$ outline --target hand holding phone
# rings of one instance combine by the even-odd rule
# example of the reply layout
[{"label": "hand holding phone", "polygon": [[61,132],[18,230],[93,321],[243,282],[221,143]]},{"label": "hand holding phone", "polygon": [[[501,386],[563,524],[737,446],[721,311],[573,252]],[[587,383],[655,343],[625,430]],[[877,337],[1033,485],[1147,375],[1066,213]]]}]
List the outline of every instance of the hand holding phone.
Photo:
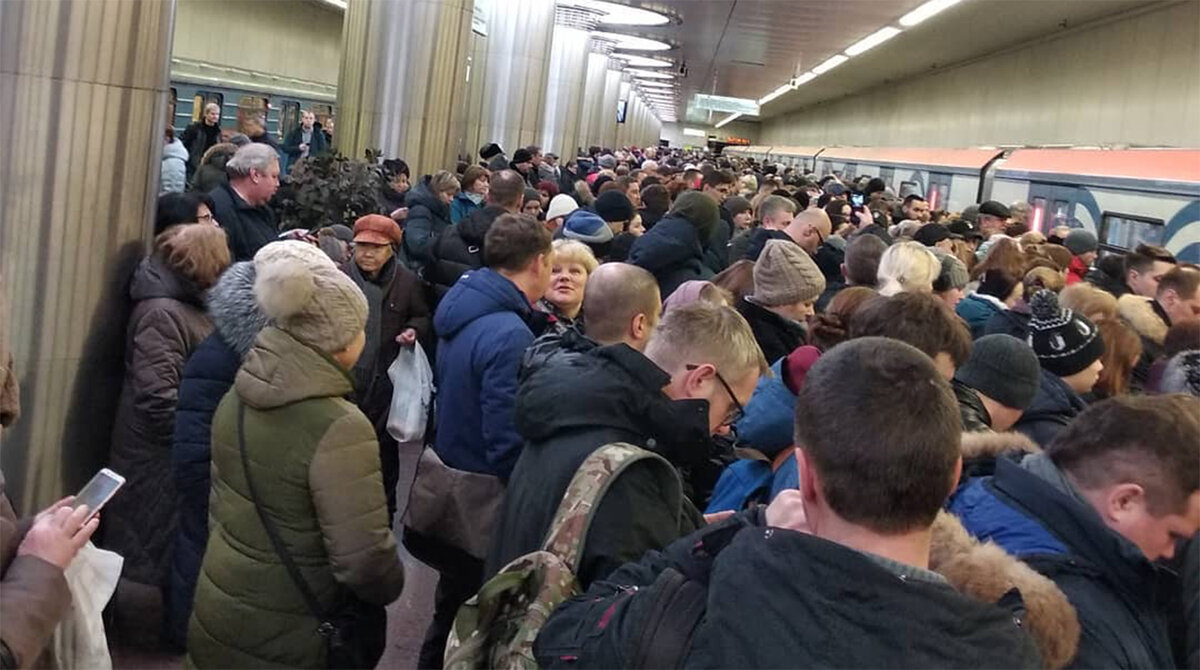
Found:
[{"label": "hand holding phone", "polygon": [[72,506],[86,505],[90,511],[89,520],[97,515],[104,506],[125,483],[125,478],[107,468],[103,468],[85,485],[75,497]]},{"label": "hand holding phone", "polygon": [[32,556],[65,570],[70,564],[81,547],[86,544],[99,525],[99,519],[95,517],[95,511],[85,504],[72,506],[69,499],[64,499],[38,515],[19,546],[17,552],[19,556]]}]

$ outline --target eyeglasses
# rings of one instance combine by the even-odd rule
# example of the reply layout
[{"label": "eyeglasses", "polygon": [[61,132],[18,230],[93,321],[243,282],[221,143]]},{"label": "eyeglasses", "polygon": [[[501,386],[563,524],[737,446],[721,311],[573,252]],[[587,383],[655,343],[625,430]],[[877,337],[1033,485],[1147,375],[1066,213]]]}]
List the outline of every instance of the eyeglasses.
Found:
[{"label": "eyeglasses", "polygon": [[[720,373],[714,367],[714,373],[717,379],[728,395],[734,406],[720,425],[727,426],[734,424],[741,420],[745,414],[745,409],[734,393],[732,389]],[[689,371],[693,371],[701,367],[693,364],[686,364],[685,369]]]}]

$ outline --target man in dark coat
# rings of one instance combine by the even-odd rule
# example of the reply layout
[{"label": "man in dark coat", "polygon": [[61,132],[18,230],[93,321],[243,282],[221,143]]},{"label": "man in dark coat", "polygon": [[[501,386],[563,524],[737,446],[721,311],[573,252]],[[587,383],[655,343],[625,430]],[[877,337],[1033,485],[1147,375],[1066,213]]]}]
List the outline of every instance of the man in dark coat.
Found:
[{"label": "man in dark coat", "polygon": [[380,459],[390,524],[397,510],[396,491],[400,470],[398,445],[387,429],[391,401],[394,388],[387,371],[403,347],[423,346],[427,350],[432,347],[430,313],[419,278],[399,262],[395,252],[402,235],[399,226],[388,216],[370,214],[359,218],[354,225],[354,255],[352,261],[341,268],[363,292],[368,305],[364,350],[353,369],[357,405],[374,427],[380,450]]},{"label": "man in dark coat", "polygon": [[705,241],[704,248],[704,263],[714,274],[721,273],[729,264],[729,246],[736,228],[730,212],[722,205],[728,197],[736,194],[736,177],[729,170],[712,170],[701,179],[701,192],[709,197],[718,205],[719,221]]},{"label": "man in dark coat", "polygon": [[221,115],[220,105],[214,102],[205,105],[202,119],[189,125],[183,132],[180,138],[189,155],[189,159],[187,163],[187,177],[190,179],[198,167],[204,154],[208,149],[221,141],[220,115]]},{"label": "man in dark coat", "polygon": [[712,198],[695,191],[689,191],[682,194],[676,199],[673,209],[635,242],[629,253],[628,262],[650,272],[658,279],[661,295],[668,296],[684,282],[695,279],[709,279],[715,274],[704,262],[704,249],[701,241],[710,238],[713,230],[719,223],[718,207]]},{"label": "man in dark coat", "polygon": [[487,206],[473,213],[466,219],[446,229],[431,246],[429,261],[424,270],[424,279],[434,285],[435,293],[440,300],[466,271],[483,267],[485,255],[485,237],[493,222],[501,215],[520,212],[524,197],[525,184],[520,175],[511,170],[503,170],[493,175],[490,180]]},{"label": "man in dark coat", "polygon": [[[744,512],[624,567],[558,608],[540,631],[533,650],[541,667],[961,667],[965,666],[1042,667],[1034,642],[1021,628],[1013,609],[967,597],[931,568],[932,527],[960,468],[958,412],[948,387],[928,357],[909,345],[883,338],[864,338],[832,348],[814,364],[797,399],[796,426],[801,489],[782,493],[770,507]],[[907,391],[904,403],[896,403],[891,392],[899,382]]]},{"label": "man in dark coat", "polygon": [[207,306],[215,331],[200,343],[185,364],[180,381],[171,462],[179,504],[178,530],[165,593],[164,641],[180,653],[186,649],[187,631],[196,585],[208,539],[209,499],[211,492],[211,432],[213,416],[221,400],[233,385],[236,374],[266,320],[254,298],[253,287],[256,274],[252,262],[244,261],[231,266],[209,293]]},{"label": "man in dark coat", "polygon": [[948,507],[971,533],[982,540],[992,540],[1055,582],[1075,607],[1082,629],[1078,651],[1070,667],[1175,668],[1168,628],[1168,594],[1179,592],[1178,581],[1154,562],[1172,557],[1177,539],[1194,536],[1200,526],[1200,401],[1182,396],[1121,396],[1092,405],[1041,453],[1027,456],[1018,463],[998,458],[994,476],[971,479],[958,490]]},{"label": "man in dark coat", "polygon": [[315,127],[315,116],[311,110],[302,110],[301,115],[301,125],[293,129],[285,138],[282,150],[289,158],[289,164],[304,158],[318,155],[326,152],[328,148],[324,134],[319,127]]},{"label": "man in dark coat", "polygon": [[[627,442],[655,451],[678,467],[699,467],[708,456],[710,435],[724,432],[748,400],[765,365],[748,328],[731,308],[700,303],[672,310],[659,325],[644,356],[624,343],[601,347],[535,371],[519,389],[516,407],[517,426],[527,443],[513,473],[486,572],[490,574],[522,555],[539,549],[574,472],[593,451],[610,442]],[[651,468],[633,468],[612,483],[591,526],[577,577],[586,585],[651,549],[658,549],[704,524],[692,501],[684,500],[682,509],[668,499]]]},{"label": "man in dark coat", "polygon": [[213,215],[221,227],[227,232],[233,262],[251,260],[259,249],[277,238],[279,233],[274,212],[267,204],[279,186],[280,168],[277,152],[265,144],[251,143],[240,148],[226,164],[230,180],[209,193],[214,203]]}]

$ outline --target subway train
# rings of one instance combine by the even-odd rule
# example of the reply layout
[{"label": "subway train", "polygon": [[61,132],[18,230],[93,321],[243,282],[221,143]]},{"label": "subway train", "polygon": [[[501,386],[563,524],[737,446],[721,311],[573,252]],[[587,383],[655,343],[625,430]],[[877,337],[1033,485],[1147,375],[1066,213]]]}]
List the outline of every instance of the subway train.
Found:
[{"label": "subway train", "polygon": [[209,83],[173,76],[168,100],[170,123],[178,136],[187,126],[201,118],[205,106],[212,101],[221,107],[221,123],[226,135],[244,131],[245,120],[253,116],[265,118],[267,131],[281,142],[288,132],[300,124],[300,112],[304,109],[312,109],[319,124],[326,127],[330,118],[334,116],[334,98],[324,91],[300,89],[288,90],[257,86],[253,89],[233,88],[226,84]]},{"label": "subway train", "polygon": [[1200,263],[1200,149],[1123,149],[1077,148],[956,149],[772,146],[726,147],[724,153],[792,167],[805,172],[836,174],[848,180],[863,175],[882,177],[902,198],[914,192],[923,195],[934,209],[958,211],[973,203],[991,199],[1009,203],[1026,200],[1034,207],[1030,227],[1045,232],[1058,225],[1095,231],[1104,249],[1121,252],[1143,242],[1164,246],[1182,260]]}]

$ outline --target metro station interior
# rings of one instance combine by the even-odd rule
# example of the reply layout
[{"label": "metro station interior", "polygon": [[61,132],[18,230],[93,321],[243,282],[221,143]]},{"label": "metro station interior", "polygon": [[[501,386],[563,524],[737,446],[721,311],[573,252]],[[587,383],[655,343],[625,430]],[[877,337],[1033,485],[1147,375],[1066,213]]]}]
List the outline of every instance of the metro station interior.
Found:
[{"label": "metro station interior", "polygon": [[[479,148],[494,142],[508,152],[534,144],[566,161],[591,146],[695,149],[823,174],[883,176],[897,192],[922,194],[935,209],[959,210],[983,200],[1029,201],[1038,227],[1072,221],[1122,249],[1118,232],[1141,225],[1181,260],[1200,261],[1200,5],[1196,0],[183,0],[0,0],[0,126],[6,149],[0,157],[0,293],[7,301],[7,345],[14,354],[23,408],[20,422],[4,432],[0,457],[9,496],[20,509],[37,510],[81,486],[105,462],[122,375],[128,279],[151,242],[165,130],[181,133],[215,101],[226,137],[257,116],[279,143],[312,110],[341,155],[404,159],[415,177],[478,160]],[[407,593],[391,610],[402,632],[379,667],[412,667],[432,592],[430,584]],[[175,668],[173,659],[128,659],[128,663]],[[408,556],[411,584],[422,568]]]}]

